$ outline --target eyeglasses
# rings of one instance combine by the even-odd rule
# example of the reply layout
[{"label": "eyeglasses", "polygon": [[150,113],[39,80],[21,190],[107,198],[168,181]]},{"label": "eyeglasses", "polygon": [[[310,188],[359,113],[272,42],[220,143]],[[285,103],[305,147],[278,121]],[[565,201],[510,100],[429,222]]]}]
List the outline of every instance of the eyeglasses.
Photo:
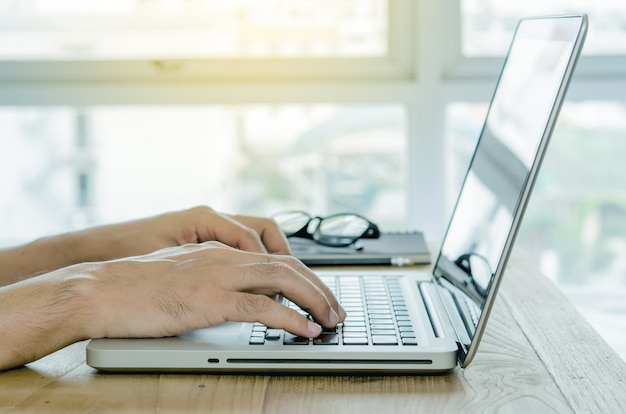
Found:
[{"label": "eyeglasses", "polygon": [[351,245],[361,238],[376,238],[380,237],[380,232],[377,225],[365,218],[359,215],[351,213],[344,213],[336,214],[324,217],[316,216],[314,217],[303,211],[286,211],[274,215],[273,218],[287,237],[296,237],[310,239],[322,245],[337,247],[343,247]]}]

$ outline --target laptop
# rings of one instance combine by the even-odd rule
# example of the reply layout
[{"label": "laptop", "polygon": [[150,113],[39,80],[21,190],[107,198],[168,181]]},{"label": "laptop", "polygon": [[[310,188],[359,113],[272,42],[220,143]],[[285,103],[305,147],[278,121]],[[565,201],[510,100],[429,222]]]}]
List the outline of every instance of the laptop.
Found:
[{"label": "laptop", "polygon": [[348,314],[347,319],[334,330],[326,330],[317,338],[304,338],[257,323],[229,323],[173,337],[144,339],[92,339],[86,349],[86,364],[103,371],[158,371],[240,373],[415,373],[446,372],[458,366],[466,368],[476,354],[526,206],[587,31],[587,17],[582,15],[523,18],[518,25],[504,65],[480,136],[432,272],[421,272],[408,267],[386,267],[361,270],[319,271],[319,275],[335,292]]}]

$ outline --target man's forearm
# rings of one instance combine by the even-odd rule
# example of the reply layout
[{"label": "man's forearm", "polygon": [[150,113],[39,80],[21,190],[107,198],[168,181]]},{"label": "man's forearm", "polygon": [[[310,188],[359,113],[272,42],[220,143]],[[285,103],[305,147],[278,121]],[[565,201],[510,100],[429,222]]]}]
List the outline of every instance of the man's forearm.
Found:
[{"label": "man's forearm", "polygon": [[80,269],[66,268],[55,272],[0,288],[0,336],[0,371],[28,363],[77,341],[88,338],[87,326],[92,310],[89,306],[90,301],[85,293],[89,277],[81,274]]},{"label": "man's forearm", "polygon": [[84,261],[84,243],[80,232],[75,232],[62,235],[42,238],[24,245],[10,248],[0,249],[0,286],[11,284],[34,276]]},{"label": "man's forearm", "polygon": [[0,286],[6,285],[38,275],[78,263],[110,260],[133,255],[145,254],[161,248],[178,244],[175,239],[171,238],[165,241],[151,233],[152,237],[145,237],[146,231],[150,231],[153,226],[151,219],[143,219],[120,223],[100,226],[87,229],[39,239],[24,245],[0,250]]}]

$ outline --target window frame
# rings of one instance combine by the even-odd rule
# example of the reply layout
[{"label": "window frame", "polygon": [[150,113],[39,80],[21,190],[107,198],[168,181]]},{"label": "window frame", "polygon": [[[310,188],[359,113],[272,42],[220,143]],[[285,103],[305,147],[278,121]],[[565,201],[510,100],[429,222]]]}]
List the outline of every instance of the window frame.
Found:
[{"label": "window frame", "polygon": [[374,79],[408,79],[413,75],[412,65],[411,16],[412,2],[408,0],[388,0],[388,52],[385,56],[360,58],[241,58],[171,59],[101,60],[22,60],[0,61],[0,82],[172,82],[176,83],[195,82],[253,81],[365,80]]}]

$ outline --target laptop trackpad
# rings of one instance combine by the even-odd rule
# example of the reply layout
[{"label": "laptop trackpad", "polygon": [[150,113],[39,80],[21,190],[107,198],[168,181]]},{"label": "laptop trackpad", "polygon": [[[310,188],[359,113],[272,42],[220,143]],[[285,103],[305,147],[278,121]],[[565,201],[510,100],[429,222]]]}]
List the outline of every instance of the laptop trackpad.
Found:
[{"label": "laptop trackpad", "polygon": [[250,334],[251,324],[247,323],[233,322],[227,322],[223,324],[213,327],[195,330],[188,333],[176,336],[177,342],[191,346],[196,345],[200,345],[205,347],[210,344],[212,348],[218,348],[231,349],[238,344],[247,344],[248,339]]}]

